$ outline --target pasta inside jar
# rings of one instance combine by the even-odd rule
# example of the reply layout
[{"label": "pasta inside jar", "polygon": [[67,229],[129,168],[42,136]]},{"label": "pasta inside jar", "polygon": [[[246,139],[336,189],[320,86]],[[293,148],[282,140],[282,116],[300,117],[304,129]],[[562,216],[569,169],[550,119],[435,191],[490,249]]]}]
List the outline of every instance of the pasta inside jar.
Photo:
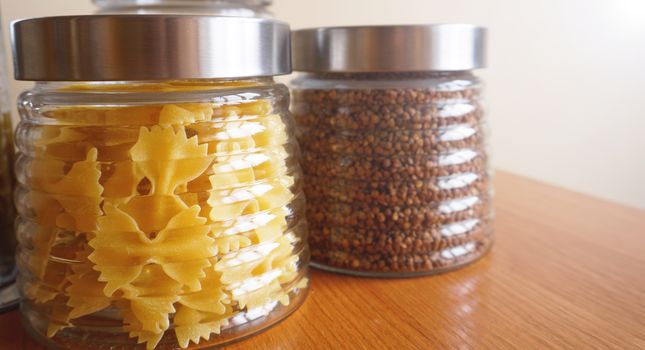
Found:
[{"label": "pasta inside jar", "polygon": [[17,192],[20,281],[23,298],[23,313],[31,332],[51,346],[94,349],[101,344],[132,347],[141,342],[146,349],[190,348],[191,344],[216,345],[248,335],[285,317],[304,300],[307,285],[306,268],[309,254],[306,243],[301,179],[286,106],[288,90],[268,77],[244,80],[180,81],[128,83],[40,83],[20,98],[22,120],[17,131],[20,154],[17,162],[19,187]]}]

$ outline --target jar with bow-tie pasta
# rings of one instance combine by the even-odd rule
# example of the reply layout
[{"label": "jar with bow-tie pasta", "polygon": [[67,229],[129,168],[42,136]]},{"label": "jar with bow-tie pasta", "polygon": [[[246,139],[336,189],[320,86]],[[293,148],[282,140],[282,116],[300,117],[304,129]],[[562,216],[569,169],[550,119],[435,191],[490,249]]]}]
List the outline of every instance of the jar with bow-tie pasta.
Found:
[{"label": "jar with bow-tie pasta", "polygon": [[400,277],[424,275],[450,270],[476,260],[487,252],[493,241],[491,174],[489,166],[487,124],[483,106],[483,84],[473,70],[484,67],[485,29],[476,25],[437,25],[345,27],[307,29],[293,32],[294,70],[301,72],[293,82],[293,112],[297,127],[297,136],[302,152],[302,164],[306,179],[304,191],[308,199],[307,214],[312,262],[314,266],[333,271],[359,275]]},{"label": "jar with bow-tie pasta", "polygon": [[[193,349],[219,345],[256,333],[287,317],[304,301],[308,287],[307,264],[309,259],[300,166],[288,111],[289,95],[286,87],[273,81],[273,76],[290,73],[288,24],[271,20],[190,16],[112,16],[45,17],[14,23],[16,79],[36,81],[35,87],[19,96],[17,180],[19,184],[16,191],[19,281],[22,298],[21,314],[29,333],[49,347],[69,349]],[[214,40],[219,35],[228,36],[229,40]]]}]

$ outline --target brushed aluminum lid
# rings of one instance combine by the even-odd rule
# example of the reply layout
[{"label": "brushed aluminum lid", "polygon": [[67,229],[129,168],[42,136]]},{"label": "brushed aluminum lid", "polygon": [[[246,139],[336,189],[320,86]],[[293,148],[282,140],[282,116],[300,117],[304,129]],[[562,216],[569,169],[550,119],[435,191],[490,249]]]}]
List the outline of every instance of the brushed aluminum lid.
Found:
[{"label": "brushed aluminum lid", "polygon": [[411,72],[434,71],[459,71],[483,68],[486,64],[486,28],[468,24],[432,24],[423,25],[366,26],[315,28],[294,31],[292,38],[293,66],[295,71],[316,72]]},{"label": "brushed aluminum lid", "polygon": [[287,74],[291,73],[290,48],[290,29],[287,23],[267,19],[232,17],[183,15],[96,15],[92,16],[72,16],[48,17],[20,20],[12,23],[12,41],[14,57],[15,79],[20,80],[45,81],[101,81],[236,78],[270,76]]}]

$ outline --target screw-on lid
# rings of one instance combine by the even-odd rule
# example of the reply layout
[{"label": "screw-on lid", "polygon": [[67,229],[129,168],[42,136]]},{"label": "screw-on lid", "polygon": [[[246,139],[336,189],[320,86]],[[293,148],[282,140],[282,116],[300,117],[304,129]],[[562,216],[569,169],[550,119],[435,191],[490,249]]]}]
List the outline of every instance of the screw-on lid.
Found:
[{"label": "screw-on lid", "polygon": [[16,21],[12,25],[15,76],[16,80],[53,81],[102,81],[231,78],[271,76],[291,73],[290,50],[290,29],[287,23],[267,19],[181,15],[102,15],[98,16],[71,16],[38,18]]},{"label": "screw-on lid", "polygon": [[369,26],[317,28],[298,30],[293,33],[293,70],[311,72],[411,72],[434,71],[461,71],[485,67],[486,29],[475,25],[459,24],[437,24],[432,25]]}]

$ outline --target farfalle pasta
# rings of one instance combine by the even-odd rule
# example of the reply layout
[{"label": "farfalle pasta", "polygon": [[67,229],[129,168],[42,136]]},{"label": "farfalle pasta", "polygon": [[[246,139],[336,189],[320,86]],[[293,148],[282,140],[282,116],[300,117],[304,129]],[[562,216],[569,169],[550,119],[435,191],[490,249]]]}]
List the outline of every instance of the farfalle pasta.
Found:
[{"label": "farfalle pasta", "polygon": [[162,101],[171,101],[176,94],[213,92],[209,101],[104,103],[57,105],[40,110],[37,123],[24,118],[18,133],[23,139],[19,164],[18,208],[20,213],[18,232],[21,239],[22,286],[27,317],[40,317],[42,332],[52,343],[63,347],[80,336],[108,337],[101,327],[120,327],[122,335],[106,341],[127,346],[138,344],[144,349],[190,348],[191,344],[218,344],[237,337],[248,323],[273,313],[288,315],[290,306],[302,302],[306,288],[306,265],[308,258],[305,237],[299,169],[293,158],[295,149],[289,136],[286,111],[268,95],[240,93],[222,93],[225,89],[254,87],[260,83],[251,81],[222,83],[180,82],[128,84],[71,84],[57,90],[57,94],[141,93],[141,99],[155,97]]}]

